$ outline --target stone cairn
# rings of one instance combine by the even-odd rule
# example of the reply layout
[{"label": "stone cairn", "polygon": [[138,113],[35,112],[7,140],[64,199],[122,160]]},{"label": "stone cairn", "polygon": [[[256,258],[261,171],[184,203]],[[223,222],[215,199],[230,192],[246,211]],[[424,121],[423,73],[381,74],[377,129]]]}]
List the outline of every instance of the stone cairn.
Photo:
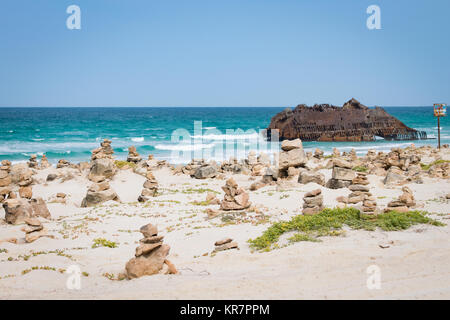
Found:
[{"label": "stone cairn", "polygon": [[349,161],[335,158],[337,159],[333,159],[332,177],[327,183],[327,187],[331,189],[337,189],[347,187],[351,184],[352,180],[356,175],[352,169],[352,165]]},{"label": "stone cairn", "polygon": [[303,149],[302,142],[299,138],[294,140],[284,140],[281,145],[282,150],[279,154],[279,167],[280,175],[286,177],[291,177],[299,173],[299,167],[305,166],[307,159]]},{"label": "stone cairn", "polygon": [[44,153],[41,159],[40,165],[40,169],[45,169],[51,167],[51,165],[48,160],[45,154]]},{"label": "stone cairn", "polygon": [[[126,271],[126,275],[128,279],[138,278],[147,275],[151,275],[159,273],[172,274],[176,274],[177,271],[174,265],[166,259],[170,250],[170,246],[166,244],[163,244],[163,240],[164,236],[158,236],[158,231],[156,225],[148,224],[140,228],[140,232],[143,234],[144,238],[140,240],[140,245],[136,248],[135,257],[128,261],[125,267]],[[163,270],[164,265],[166,265],[167,269]]]},{"label": "stone cairn", "polygon": [[34,155],[31,155],[29,160],[28,163],[29,168],[37,168],[39,167],[39,163],[38,163],[36,154],[32,154]]},{"label": "stone cairn", "polygon": [[112,159],[113,157],[114,152],[111,146],[112,141],[108,140],[109,139],[104,139],[103,143],[102,141],[99,148],[93,150],[92,153],[91,160],[101,159],[105,158]]},{"label": "stone cairn", "polygon": [[318,213],[324,209],[323,202],[323,198],[321,189],[316,189],[307,193],[306,193],[303,199],[304,202],[303,207],[302,213],[305,215],[313,215]]},{"label": "stone cairn", "polygon": [[137,151],[135,146],[132,146],[128,148],[128,153],[127,162],[137,163],[141,161],[142,159],[142,158]]},{"label": "stone cairn", "polygon": [[14,224],[15,225],[24,223],[27,218],[40,217],[47,219],[51,219],[51,215],[46,205],[45,201],[41,198],[34,198],[30,200],[26,199],[13,198],[9,197],[3,204],[3,207],[5,211],[5,221],[10,224]]},{"label": "stone cairn", "polygon": [[111,141],[106,139],[100,144],[102,145],[98,148],[93,150],[91,158],[91,166],[90,171],[88,176],[89,180],[94,182],[98,182],[106,178],[111,178],[115,174],[116,168],[113,159],[114,150],[111,147]]},{"label": "stone cairn", "polygon": [[239,188],[237,184],[233,178],[229,178],[226,182],[225,186],[222,187],[225,193],[223,201],[221,202],[220,209],[228,211],[231,210],[241,210],[250,207],[251,203],[249,200],[249,195],[241,188]]},{"label": "stone cairn", "polygon": [[217,252],[232,249],[238,249],[238,243],[234,241],[230,238],[225,238],[221,240],[215,242],[215,248],[213,252]]},{"label": "stone cairn", "polygon": [[348,187],[352,192],[349,194],[347,202],[351,204],[356,204],[362,201],[362,207],[361,211],[367,215],[372,215],[376,214],[377,210],[377,205],[376,200],[369,191],[368,186],[369,182],[367,178],[367,174],[363,172],[358,172],[356,177],[352,180],[352,184]]},{"label": "stone cairn", "polygon": [[25,222],[27,226],[22,228],[21,230],[26,233],[25,234],[25,243],[29,243],[33,242],[42,237],[46,237],[55,238],[52,236],[47,234],[47,232],[40,220],[36,218],[27,218],[26,217]]},{"label": "stone cairn", "polygon": [[56,166],[57,169],[62,168],[69,167],[71,164],[68,160],[62,159],[60,160],[59,160]]},{"label": "stone cairn", "polygon": [[[11,176],[9,174],[11,166],[11,162],[7,160],[3,160],[2,162],[1,160],[0,173],[0,203],[7,199],[10,195],[12,192],[11,188],[8,187],[12,182]],[[11,196],[14,197],[14,195]]]},{"label": "stone cairn", "polygon": [[91,185],[87,192],[86,197],[82,200],[81,207],[89,207],[97,205],[110,200],[117,201],[121,201],[116,193],[110,186],[108,182],[103,177],[103,181],[99,179]]},{"label": "stone cairn", "polygon": [[403,193],[400,195],[398,199],[393,201],[389,202],[386,209],[385,208],[385,212],[392,211],[394,210],[400,212],[408,212],[409,208],[413,208],[416,204],[413,192],[409,187],[405,186],[402,189]]},{"label": "stone cairn", "polygon": [[158,183],[151,170],[147,168],[146,178],[148,179],[144,182],[143,187],[143,189],[140,196],[138,197],[138,201],[141,202],[145,202],[149,200],[149,197],[153,197],[157,196],[158,190]]}]

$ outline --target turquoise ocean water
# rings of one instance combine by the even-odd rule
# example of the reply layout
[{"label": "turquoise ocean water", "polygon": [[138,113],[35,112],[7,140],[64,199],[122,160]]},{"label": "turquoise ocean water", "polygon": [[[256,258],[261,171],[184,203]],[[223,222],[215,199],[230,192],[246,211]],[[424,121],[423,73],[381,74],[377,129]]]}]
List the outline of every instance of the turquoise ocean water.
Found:
[{"label": "turquoise ocean water", "polygon": [[[150,154],[173,163],[186,162],[186,154],[190,151],[193,157],[198,157],[199,153],[207,157],[220,159],[210,152],[226,145],[245,151],[255,149],[259,130],[266,128],[270,122],[271,117],[284,109],[283,107],[201,108],[151,108],[36,108],[0,108],[0,160],[7,159],[15,162],[26,161],[31,154],[46,155],[52,163],[62,158],[75,162],[90,160],[91,150],[98,147],[101,140],[107,138],[111,140],[117,159],[126,159],[127,148],[132,145],[136,146],[139,153],[146,157]],[[404,147],[412,143],[419,145],[429,144],[434,146],[438,144],[436,140],[402,141],[387,141],[379,139],[373,142],[303,142],[306,150],[319,147],[329,154],[334,146],[343,151],[355,148],[358,154],[365,154],[369,148],[380,151],[387,151],[396,146]],[[432,107],[385,107],[386,111],[413,128],[426,131],[430,138],[437,137],[437,122]],[[441,144],[450,143],[449,117],[441,118]],[[194,131],[194,121],[201,121],[201,131]],[[174,152],[184,151],[184,159],[174,156]],[[173,141],[174,130],[179,140],[184,139],[184,143]],[[272,145],[271,150],[278,148],[278,144]]]}]

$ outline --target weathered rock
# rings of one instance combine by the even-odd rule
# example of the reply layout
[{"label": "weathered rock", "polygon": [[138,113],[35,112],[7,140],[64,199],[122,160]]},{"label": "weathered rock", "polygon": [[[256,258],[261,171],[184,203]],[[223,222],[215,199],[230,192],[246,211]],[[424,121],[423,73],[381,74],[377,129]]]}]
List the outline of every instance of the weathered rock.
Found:
[{"label": "weathered rock", "polygon": [[52,218],[51,217],[51,215],[44,200],[41,198],[34,198],[30,200],[30,202],[33,212],[32,216],[35,217],[40,217],[48,219]]},{"label": "weathered rock", "polygon": [[216,241],[214,245],[217,246],[218,246],[234,241],[230,238],[226,238]]},{"label": "weathered rock", "polygon": [[216,167],[207,165],[209,166],[203,166],[196,169],[193,176],[197,179],[201,179],[212,178],[216,176],[218,172]]},{"label": "weathered rock", "polygon": [[326,187],[332,189],[338,189],[348,187],[351,183],[351,181],[347,180],[339,180],[331,178],[328,182],[327,181]]},{"label": "weathered rock", "polygon": [[369,188],[367,186],[361,185],[353,184],[348,187],[351,191],[356,191],[369,192]]},{"label": "weathered rock", "polygon": [[5,219],[7,223],[14,224],[19,224],[24,223],[26,218],[31,218],[33,215],[33,209],[30,203],[25,199],[8,199],[3,203],[3,207],[5,211]]},{"label": "weathered rock", "polygon": [[163,267],[164,262],[170,250],[170,246],[164,244],[156,249],[152,250],[149,254],[145,254],[138,257],[132,258],[126,265],[126,271],[128,279],[138,278],[146,275],[150,275],[157,274]]},{"label": "weathered rock", "polygon": [[289,151],[295,149],[303,149],[302,142],[300,139],[297,139],[293,140],[286,140],[282,141],[281,148],[284,151]]},{"label": "weathered rock", "polygon": [[279,168],[282,170],[286,170],[290,167],[297,167],[302,166],[307,163],[307,159],[304,153],[303,149],[293,149],[289,151],[281,152],[279,155]]},{"label": "weathered rock", "polygon": [[238,243],[233,241],[232,242],[228,242],[224,244],[220,245],[216,245],[215,249],[213,250],[216,252],[232,249],[238,248]]},{"label": "weathered rock", "polygon": [[49,173],[46,179],[46,181],[54,181],[57,177],[57,175],[52,173],[50,175]]},{"label": "weathered rock", "polygon": [[304,141],[373,141],[377,135],[389,140],[409,140],[426,138],[426,133],[422,131],[420,132],[408,127],[394,117],[390,115],[382,108],[378,107],[371,109],[361,104],[356,99],[351,99],[341,107],[332,106],[327,104],[317,105],[310,107],[303,105],[299,105],[293,110],[288,108],[273,117],[267,131],[269,139],[271,136],[271,130],[279,130],[279,138],[282,140],[299,138]]},{"label": "weathered rock", "polygon": [[355,177],[355,173],[353,170],[345,168],[334,166],[332,172],[332,178],[336,180],[343,180],[352,181]]},{"label": "weathered rock", "polygon": [[345,160],[337,158],[335,158],[331,161],[333,161],[333,165],[336,167],[343,168],[352,169],[352,167],[353,167],[351,163]]},{"label": "weathered rock", "polygon": [[22,198],[31,199],[32,197],[32,188],[28,186],[29,187],[20,187],[19,190],[19,196]]},{"label": "weathered rock", "polygon": [[136,250],[135,256],[137,257],[148,254],[155,249],[161,246],[162,244],[162,242],[157,242],[159,243],[149,243],[143,244],[137,247]]},{"label": "weathered rock", "polygon": [[149,236],[151,237],[146,237],[140,240],[141,243],[157,243],[162,241],[164,237],[165,236]]},{"label": "weathered rock", "polygon": [[115,191],[111,189],[106,189],[108,190],[98,191],[99,192],[95,191],[88,190],[86,197],[84,198],[82,202],[81,207],[89,207],[97,205],[110,200],[119,201],[119,198]]},{"label": "weathered rock", "polygon": [[392,185],[402,183],[405,179],[405,177],[403,175],[401,170],[395,167],[391,167],[388,171],[386,176],[383,182],[386,185]]},{"label": "weathered rock", "polygon": [[149,224],[145,225],[140,228],[140,232],[144,235],[145,238],[150,238],[156,236],[157,236],[158,232],[157,226],[152,224]]},{"label": "weathered rock", "polygon": [[300,172],[298,180],[299,183],[306,184],[311,182],[324,186],[325,184],[325,176],[322,174],[318,172],[309,172],[305,170]]},{"label": "weathered rock", "polygon": [[106,178],[110,178],[115,174],[116,170],[115,164],[114,164],[113,160],[106,158],[100,158],[102,159],[97,159],[92,162],[92,164],[89,175],[89,180],[93,181],[98,176]]}]

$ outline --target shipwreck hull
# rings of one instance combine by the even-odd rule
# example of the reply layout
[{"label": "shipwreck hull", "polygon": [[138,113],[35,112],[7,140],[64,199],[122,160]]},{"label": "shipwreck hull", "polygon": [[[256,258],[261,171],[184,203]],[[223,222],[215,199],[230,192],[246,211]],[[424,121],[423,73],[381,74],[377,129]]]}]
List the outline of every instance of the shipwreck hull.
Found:
[{"label": "shipwreck hull", "polygon": [[304,141],[374,141],[376,136],[382,137],[387,140],[411,140],[426,139],[428,135],[423,131],[418,131],[407,126],[399,120],[387,113],[383,108],[379,107],[371,109],[361,104],[356,99],[352,99],[340,107],[334,106],[326,104],[316,105],[309,107],[305,105],[298,105],[294,110],[286,109],[273,117],[268,128],[268,137],[271,138],[271,130],[278,130],[280,140],[299,138]]}]

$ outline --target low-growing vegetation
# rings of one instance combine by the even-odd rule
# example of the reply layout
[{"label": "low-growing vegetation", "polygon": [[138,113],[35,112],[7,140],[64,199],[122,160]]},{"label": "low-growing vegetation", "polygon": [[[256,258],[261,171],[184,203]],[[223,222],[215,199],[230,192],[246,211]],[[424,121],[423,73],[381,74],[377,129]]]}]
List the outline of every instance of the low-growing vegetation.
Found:
[{"label": "low-growing vegetation", "polygon": [[298,232],[288,239],[290,242],[307,241],[321,241],[317,238],[325,236],[338,236],[343,233],[342,228],[344,224],[353,229],[362,229],[372,231],[378,228],[387,231],[403,230],[417,224],[430,224],[436,226],[440,226],[445,225],[440,222],[427,217],[425,212],[413,211],[403,213],[392,211],[374,216],[369,216],[361,215],[359,210],[352,208],[339,209],[325,209],[317,215],[308,216],[304,215],[299,215],[294,217],[289,221],[279,222],[272,225],[258,238],[249,240],[250,246],[258,250],[264,250],[269,251],[274,246],[276,246],[280,236],[288,232]]},{"label": "low-growing vegetation", "polygon": [[421,169],[427,171],[425,170],[429,170],[432,166],[444,163],[450,163],[450,160],[437,160],[431,163],[427,164],[420,163]]},{"label": "low-growing vegetation", "polygon": [[116,166],[120,169],[125,168],[123,167],[127,166],[131,168],[135,168],[136,166],[136,164],[132,162],[123,161],[119,160],[117,160],[114,162]]},{"label": "low-growing vegetation", "polygon": [[97,238],[93,240],[94,242],[92,246],[92,248],[104,247],[115,248],[117,247],[117,243],[112,241],[107,240],[103,238]]},{"label": "low-growing vegetation", "polygon": [[367,172],[368,170],[369,169],[363,166],[354,166],[352,170],[359,172]]}]

